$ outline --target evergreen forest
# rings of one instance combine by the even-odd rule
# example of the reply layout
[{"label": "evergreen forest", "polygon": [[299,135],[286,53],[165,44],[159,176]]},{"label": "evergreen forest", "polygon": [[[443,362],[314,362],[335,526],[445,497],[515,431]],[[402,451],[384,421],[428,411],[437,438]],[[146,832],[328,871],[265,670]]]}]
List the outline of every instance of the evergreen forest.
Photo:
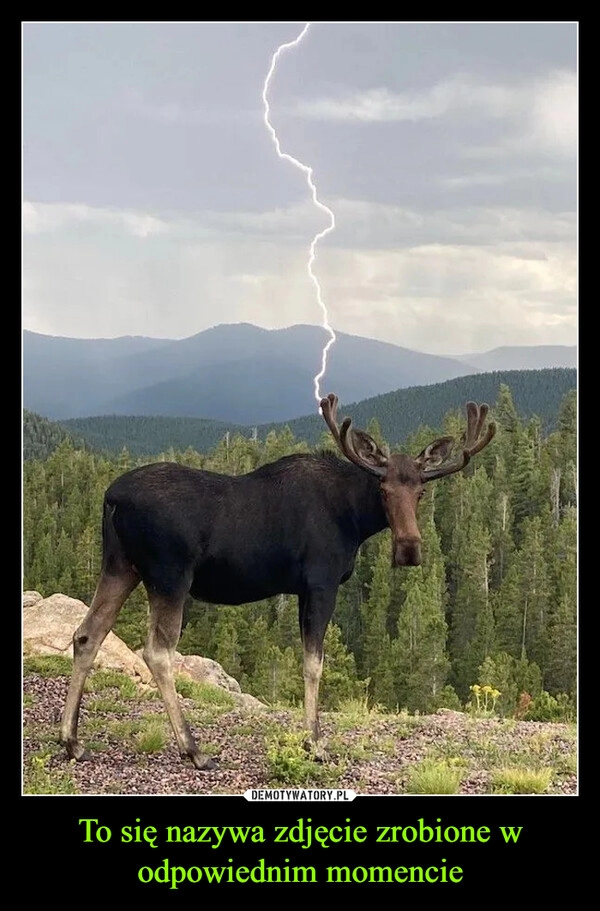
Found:
[{"label": "evergreen forest", "polygon": [[[576,647],[577,597],[577,404],[575,388],[565,393],[550,421],[517,410],[510,387],[501,383],[491,416],[499,428],[494,441],[462,472],[428,485],[418,513],[425,561],[420,567],[392,569],[389,531],[369,539],[360,550],[354,575],[340,588],[336,610],[326,638],[326,655],[320,702],[323,708],[335,709],[344,699],[363,699],[384,709],[426,713],[442,708],[461,709],[487,698],[502,716],[564,721],[575,716],[577,665]],[[48,596],[58,591],[90,603],[99,571],[102,498],[108,483],[126,470],[148,461],[169,460],[222,473],[241,474],[290,453],[335,448],[325,429],[315,447],[295,437],[289,427],[252,435],[226,433],[210,451],[169,449],[150,458],[134,455],[124,447],[117,456],[95,452],[67,436],[53,436],[43,420],[27,414],[33,441],[23,468],[23,587]],[[189,602],[178,651],[213,657],[249,692],[271,704],[301,704],[303,699],[302,655],[295,598],[284,595],[237,608]],[[145,640],[147,603],[143,586],[137,587],[122,611],[114,631],[134,650]],[[464,411],[451,409],[437,426],[421,426],[404,440],[401,449],[414,454],[443,433],[459,437],[465,422]],[[380,442],[387,442],[377,418],[355,420]],[[39,448],[31,425],[38,420]]]},{"label": "evergreen forest", "polygon": [[[537,415],[547,432],[554,427],[561,400],[568,391],[576,387],[576,370],[569,368],[548,368],[537,370],[511,370],[465,376],[439,383],[400,389],[352,404],[342,401],[339,410],[352,415],[356,426],[364,426],[375,417],[387,442],[393,445],[402,444],[425,422],[438,427],[448,411],[460,407],[469,399],[484,402],[496,402],[501,385],[508,385],[516,408],[523,421]],[[321,439],[323,428],[322,418],[315,407],[310,414],[281,423],[273,423],[254,426],[204,418],[140,414],[126,416],[110,414],[51,422],[28,410],[24,411],[23,442],[24,458],[41,457],[50,453],[57,443],[66,436],[84,441],[87,447],[107,453],[119,453],[124,447],[133,455],[148,458],[170,447],[183,450],[189,447],[205,454],[212,450],[226,434],[264,438],[273,430],[281,432],[287,425],[296,437],[315,447]]]}]

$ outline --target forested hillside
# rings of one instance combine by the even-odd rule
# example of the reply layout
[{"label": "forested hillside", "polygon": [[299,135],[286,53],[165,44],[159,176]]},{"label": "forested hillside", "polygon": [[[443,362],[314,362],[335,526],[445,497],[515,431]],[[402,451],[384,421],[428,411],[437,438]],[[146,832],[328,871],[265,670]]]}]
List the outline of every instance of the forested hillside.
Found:
[{"label": "forested hillside", "polygon": [[109,453],[119,453],[125,446],[131,454],[142,456],[162,451],[172,447],[177,450],[184,450],[189,447],[206,454],[228,433],[232,435],[239,434],[250,438],[254,429],[241,425],[199,418],[185,418],[150,416],[130,416],[108,415],[104,416],[75,419],[62,422],[62,426],[69,432],[77,433],[95,449]]},{"label": "forested hillside", "polygon": [[[362,547],[353,576],[341,589],[327,640],[322,705],[334,708],[342,698],[364,696],[381,706],[427,712],[441,706],[458,707],[484,695],[472,686],[490,687],[497,712],[548,720],[573,712],[576,682],[576,391],[570,390],[545,421],[521,414],[510,388],[501,384],[492,411],[499,428],[495,439],[464,472],[427,485],[418,520],[424,541],[423,566],[391,570],[389,531],[373,537]],[[125,451],[113,458],[86,451],[65,439],[47,459],[31,459],[24,464],[24,589],[36,589],[46,596],[58,591],[90,602],[99,571],[101,506],[104,490],[114,477],[141,461]],[[281,596],[243,607],[218,607],[196,602],[189,608],[179,649],[215,658],[253,694],[270,702],[300,702],[304,693],[295,597]],[[308,451],[309,446],[285,428],[254,440],[240,435],[225,437],[206,455],[190,449],[158,455],[197,467],[238,475],[294,451]],[[134,591],[115,628],[130,646],[137,649],[145,638],[146,602],[142,587]],[[423,418],[431,430],[418,429],[407,441],[407,450],[417,453],[437,435],[459,435],[465,422],[453,406],[439,421],[433,422],[431,408]],[[373,418],[379,419],[383,436],[389,443],[381,411],[355,413],[355,424],[379,433]],[[476,390],[470,377],[468,398],[481,398]]]},{"label": "forested hillside", "polygon": [[[50,421],[44,417],[24,409],[23,414],[23,460],[38,458],[45,460],[63,441],[74,438],[71,432],[58,423]],[[77,434],[74,439],[74,444],[80,448],[86,448],[87,444]]]},{"label": "forested hillside", "polygon": [[[509,386],[516,409],[524,420],[537,415],[545,429],[551,428],[556,419],[561,400],[568,391],[576,387],[576,371],[567,367],[534,371],[526,370],[496,372],[470,375],[427,386],[417,386],[384,394],[352,404],[341,402],[340,413],[351,415],[356,426],[366,426],[370,420],[376,419],[386,440],[392,445],[401,444],[421,426],[437,427],[441,425],[447,412],[453,409],[463,409],[467,400],[494,403],[503,385]],[[318,441],[322,431],[320,415],[316,414],[288,422],[288,426],[296,436],[312,444]],[[265,430],[272,429],[276,425],[266,425]]]},{"label": "forested hillside", "polygon": [[[537,414],[546,432],[553,427],[561,400],[568,391],[576,388],[576,370],[558,368],[543,370],[508,371],[462,377],[442,383],[403,389],[353,404],[341,401],[340,410],[352,415],[356,425],[365,427],[371,419],[376,419],[384,436],[392,445],[401,444],[422,425],[433,427],[440,426],[448,410],[463,409],[466,400],[496,402],[502,384],[510,386],[516,409],[525,420]],[[132,455],[145,456],[172,448],[182,450],[189,447],[202,453],[209,453],[229,432],[230,438],[238,433],[247,438],[256,436],[263,441],[272,430],[280,433],[287,425],[295,436],[311,446],[318,444],[323,434],[324,425],[315,401],[313,413],[282,424],[268,424],[255,427],[197,418],[110,415],[66,420],[61,425],[67,432],[83,439],[96,450],[117,454],[125,447]],[[25,452],[30,451],[26,425]]]}]

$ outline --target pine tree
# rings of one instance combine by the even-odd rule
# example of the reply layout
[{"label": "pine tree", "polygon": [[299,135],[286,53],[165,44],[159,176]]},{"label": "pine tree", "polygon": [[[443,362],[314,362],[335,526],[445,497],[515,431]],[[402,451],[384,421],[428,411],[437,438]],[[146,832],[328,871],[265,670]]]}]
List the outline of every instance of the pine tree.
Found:
[{"label": "pine tree", "polygon": [[308,446],[303,442],[296,441],[294,435],[287,424],[284,429],[279,432],[273,430],[267,434],[262,451],[260,455],[259,464],[263,464],[272,462],[284,456],[297,452],[308,452]]},{"label": "pine tree", "polygon": [[447,628],[445,617],[446,590],[443,559],[431,508],[429,518],[422,516],[422,530],[424,559],[423,566],[406,570],[403,574],[404,601],[397,622],[397,635],[392,644],[393,663],[397,703],[411,711],[429,711],[435,706],[445,684],[449,669],[449,662],[446,650]]},{"label": "pine tree", "polygon": [[338,589],[336,605],[334,616],[336,624],[340,627],[343,641],[358,661],[362,653],[362,640],[364,628],[363,610],[365,598],[369,596],[367,585],[371,570],[368,549],[363,545],[357,555],[354,572],[349,579]]},{"label": "pine tree", "polygon": [[363,607],[364,636],[363,641],[362,676],[370,678],[368,692],[371,702],[393,707],[395,700],[393,677],[391,641],[387,626],[391,589],[390,581],[391,567],[391,539],[389,534],[385,533],[379,536],[377,553],[374,564],[372,580],[369,587],[369,596]]},{"label": "pine tree", "polygon": [[496,708],[497,713],[502,716],[512,716],[516,708],[519,691],[518,685],[515,675],[516,660],[506,652],[500,652],[491,656],[487,656],[479,668],[476,682],[481,686],[490,686],[498,691],[500,695],[497,699]]},{"label": "pine tree", "polygon": [[189,606],[187,612],[187,619],[184,615],[184,625],[178,646],[178,650],[183,654],[194,654],[206,657],[210,656],[213,627],[216,616],[216,608],[203,602],[192,602]]},{"label": "pine tree", "polygon": [[261,652],[249,683],[250,691],[258,698],[270,704],[282,703],[294,705],[300,703],[303,697],[303,684],[302,669],[292,648],[281,649],[274,644],[270,644],[266,650]]},{"label": "pine tree", "polygon": [[537,505],[535,499],[534,479],[536,470],[535,457],[535,443],[529,435],[521,434],[517,441],[514,469],[512,475],[512,503],[514,515],[515,527],[518,533],[518,541],[522,541],[523,535],[520,526],[526,518],[535,514]]},{"label": "pine tree", "polygon": [[212,636],[213,646],[213,653],[211,657],[221,665],[229,675],[239,681],[242,671],[241,652],[239,640],[240,638],[235,619],[231,612],[224,607],[220,607]]},{"label": "pine tree", "polygon": [[273,603],[272,612],[274,619],[270,631],[272,640],[282,649],[289,647],[299,647],[300,640],[299,635],[298,609],[297,598],[283,594],[269,600]]},{"label": "pine tree", "polygon": [[325,636],[324,647],[325,654],[322,679],[320,689],[320,704],[323,708],[332,710],[337,709],[342,701],[358,698],[364,691],[364,681],[360,681],[357,677],[355,661],[353,656],[344,645],[340,628],[334,623],[330,623]]},{"label": "pine tree", "polygon": [[536,516],[525,520],[523,527],[523,543],[515,555],[514,562],[496,599],[496,633],[498,650],[505,650],[517,658],[525,658],[534,661],[544,670],[548,643],[548,622],[550,614],[550,582],[546,557],[547,541],[541,518]]},{"label": "pine tree", "polygon": [[379,421],[375,418],[371,418],[366,427],[366,431],[375,441],[380,448],[385,445]]},{"label": "pine tree", "polygon": [[73,556],[75,581],[72,591],[73,597],[77,597],[89,605],[98,579],[100,567],[100,554],[93,526],[87,525],[79,536]]},{"label": "pine tree", "polygon": [[246,682],[253,680],[257,669],[264,655],[267,654],[273,642],[273,628],[269,629],[268,614],[264,602],[259,602],[259,606],[263,609],[259,612],[252,611],[252,616],[247,616],[242,624],[238,626],[239,634],[239,648],[242,673],[238,679],[242,687]]},{"label": "pine tree", "polygon": [[461,699],[467,699],[470,686],[476,678],[477,668],[494,649],[494,621],[490,597],[490,575],[491,537],[484,517],[489,514],[489,499],[492,487],[484,468],[478,468],[472,478],[459,477],[457,486],[461,491],[460,512],[455,529],[450,557],[452,572],[452,599],[450,613],[451,619],[449,641],[453,672],[451,681]]},{"label": "pine tree", "polygon": [[490,583],[493,591],[502,584],[511,561],[514,550],[514,542],[512,532],[514,519],[511,501],[510,487],[506,472],[506,467],[502,458],[499,454],[496,459],[492,482],[490,527],[492,553]]},{"label": "pine tree", "polygon": [[544,678],[544,687],[552,694],[564,692],[575,698],[576,692],[577,660],[577,536],[576,515],[574,507],[567,507],[556,530],[549,554],[549,568],[551,579],[551,602],[547,633],[547,660]]}]

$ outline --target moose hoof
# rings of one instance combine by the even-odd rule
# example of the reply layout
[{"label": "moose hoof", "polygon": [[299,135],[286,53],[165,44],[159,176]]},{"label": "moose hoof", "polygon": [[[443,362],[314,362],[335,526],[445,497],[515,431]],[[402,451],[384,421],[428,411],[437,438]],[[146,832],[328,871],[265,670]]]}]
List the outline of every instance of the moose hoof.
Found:
[{"label": "moose hoof", "polygon": [[218,768],[218,764],[216,760],[209,756],[197,753],[199,754],[192,754],[190,757],[196,769],[203,771],[211,771]]},{"label": "moose hoof", "polygon": [[65,744],[67,754],[69,758],[78,762],[89,761],[92,757],[91,753],[76,741],[70,741]]}]

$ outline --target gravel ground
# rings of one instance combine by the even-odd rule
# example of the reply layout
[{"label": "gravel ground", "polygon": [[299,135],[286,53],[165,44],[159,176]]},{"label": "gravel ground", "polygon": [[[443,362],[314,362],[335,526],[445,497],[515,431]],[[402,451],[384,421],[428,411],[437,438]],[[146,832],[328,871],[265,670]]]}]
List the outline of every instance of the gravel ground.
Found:
[{"label": "gravel ground", "polygon": [[[506,766],[553,770],[547,794],[576,794],[575,756],[577,747],[573,724],[503,721],[497,718],[474,719],[467,714],[445,711],[429,716],[371,714],[354,718],[334,713],[322,713],[322,724],[331,754],[330,763],[304,763],[309,771],[306,780],[276,780],[267,752],[267,742],[280,732],[301,731],[300,714],[293,711],[266,711],[253,714],[240,710],[199,709],[191,699],[181,700],[196,739],[219,760],[216,771],[198,773],[189,762],[180,759],[170,732],[165,746],[152,753],[138,752],[130,723],[147,720],[153,713],[163,722],[166,718],[161,701],[141,698],[122,701],[117,711],[87,710],[93,697],[85,694],[80,719],[80,737],[90,747],[91,757],[87,762],[71,763],[58,743],[58,723],[64,704],[68,682],[66,677],[47,678],[33,673],[24,679],[24,735],[25,793],[43,793],[31,787],[32,756],[46,754],[42,779],[55,787],[81,794],[171,795],[180,794],[241,794],[248,789],[293,786],[350,788],[362,795],[388,795],[406,793],[410,788],[411,769],[425,758],[444,759],[461,774],[459,794],[493,794],[493,771]],[[119,722],[127,733],[118,734]]]}]

